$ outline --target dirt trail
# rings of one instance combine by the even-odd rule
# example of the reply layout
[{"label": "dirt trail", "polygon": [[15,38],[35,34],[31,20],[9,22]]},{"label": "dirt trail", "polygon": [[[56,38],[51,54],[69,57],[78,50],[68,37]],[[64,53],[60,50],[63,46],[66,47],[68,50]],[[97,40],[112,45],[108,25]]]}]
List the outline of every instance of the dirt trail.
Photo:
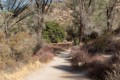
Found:
[{"label": "dirt trail", "polygon": [[56,57],[55,57],[53,61],[48,64],[42,69],[36,71],[32,73],[25,78],[25,80],[90,80],[88,79],[83,77],[83,74],[79,72],[72,72],[69,61],[67,60],[69,55],[69,51],[65,52],[61,52],[61,54],[60,54]]}]

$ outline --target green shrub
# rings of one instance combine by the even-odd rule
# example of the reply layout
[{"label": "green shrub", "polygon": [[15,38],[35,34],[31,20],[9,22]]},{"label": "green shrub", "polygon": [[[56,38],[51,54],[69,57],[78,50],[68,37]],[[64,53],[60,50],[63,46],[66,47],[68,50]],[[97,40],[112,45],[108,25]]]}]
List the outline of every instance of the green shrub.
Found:
[{"label": "green shrub", "polygon": [[78,40],[79,43],[79,29],[77,28],[72,27],[74,26],[69,26],[66,28],[66,32],[67,34],[66,38],[68,41],[72,41],[73,39],[74,43],[75,44],[76,44]]},{"label": "green shrub", "polygon": [[43,31],[43,37],[47,42],[51,43],[55,43],[62,42],[64,40],[65,36],[64,28],[59,25],[58,23],[54,22],[46,22],[46,27]]},{"label": "green shrub", "polygon": [[79,41],[80,43],[79,38],[74,38],[73,41],[74,41],[73,44],[75,45],[79,45]]}]

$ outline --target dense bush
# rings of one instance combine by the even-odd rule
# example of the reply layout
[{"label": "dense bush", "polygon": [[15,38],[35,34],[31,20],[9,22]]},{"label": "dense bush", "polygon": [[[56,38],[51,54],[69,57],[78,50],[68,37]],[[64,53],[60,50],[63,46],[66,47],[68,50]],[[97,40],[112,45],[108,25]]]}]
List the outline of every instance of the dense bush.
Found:
[{"label": "dense bush", "polygon": [[36,44],[36,40],[33,38],[29,36],[27,32],[20,32],[15,35],[14,35],[9,38],[9,42],[6,43],[5,36],[4,38],[4,33],[1,32],[0,39],[0,68],[5,68],[9,65],[10,67],[14,67],[12,66],[16,67],[13,65],[17,65],[15,64],[20,62],[23,63],[28,63],[31,59],[30,60],[32,53],[33,55],[33,50]]},{"label": "dense bush", "polygon": [[37,56],[40,62],[48,62],[54,58],[54,50],[53,46],[49,45],[44,45],[36,54],[35,56]]},{"label": "dense bush", "polygon": [[107,61],[105,63],[105,61],[100,63],[99,61],[91,62],[89,65],[89,66],[91,69],[91,70],[88,74],[91,79],[94,80],[119,80],[120,78],[120,61],[119,63],[120,59],[118,57],[120,56],[118,55],[116,56],[114,56]]},{"label": "dense bush", "polygon": [[84,63],[88,61],[89,61],[90,56],[87,52],[85,48],[83,46],[85,45],[81,43],[79,46],[76,46],[72,47],[70,54],[72,58],[71,62],[72,64],[73,69],[78,69],[80,65],[78,64],[80,63]]},{"label": "dense bush", "polygon": [[64,28],[59,25],[58,23],[54,22],[46,22],[46,27],[43,31],[43,37],[47,42],[54,43],[62,42],[64,40],[65,36]]},{"label": "dense bush", "polygon": [[34,39],[31,37],[30,37],[28,33],[24,32],[19,32],[19,33],[11,37],[10,40],[9,45],[13,53],[12,55],[14,55],[12,57],[17,61],[23,61],[21,60],[26,61],[31,60],[29,59],[33,53],[33,50],[35,46],[35,39]]},{"label": "dense bush", "polygon": [[[78,27],[76,28],[72,26],[70,26],[66,28],[66,32],[67,34],[66,39],[69,41],[73,41],[74,46],[75,45],[78,45],[80,42],[80,35],[81,35]],[[97,39],[99,35],[98,34],[98,33],[94,31],[89,34],[84,34],[82,37],[82,41],[85,43],[89,42],[90,40]]]},{"label": "dense bush", "polygon": [[[115,41],[111,39],[111,41],[108,37],[107,39],[104,37],[102,37],[96,40],[92,41],[85,45],[80,45],[72,48],[71,53],[72,61],[72,65],[74,68],[78,67],[76,68],[81,68],[81,70],[83,70],[87,71],[88,77],[89,77],[93,80],[119,80],[120,78],[120,68],[119,70],[120,66],[120,41]],[[110,52],[109,56],[105,56],[107,52]],[[84,62],[84,64],[79,65],[79,63],[82,63],[80,62]],[[103,54],[100,54],[101,53]]]},{"label": "dense bush", "polygon": [[102,36],[98,38],[95,40],[94,40],[87,42],[86,46],[88,50],[88,52],[94,54],[99,53],[102,54],[100,53],[105,54],[114,54],[114,52],[118,52],[116,51],[120,50],[120,40],[116,39],[114,39],[114,36],[109,35],[106,35]]},{"label": "dense bush", "polygon": [[73,44],[76,45],[80,44],[79,43],[79,29],[77,28],[72,27],[74,26],[68,26],[66,29],[67,36],[66,37],[66,38],[68,41],[72,41],[73,39]]}]

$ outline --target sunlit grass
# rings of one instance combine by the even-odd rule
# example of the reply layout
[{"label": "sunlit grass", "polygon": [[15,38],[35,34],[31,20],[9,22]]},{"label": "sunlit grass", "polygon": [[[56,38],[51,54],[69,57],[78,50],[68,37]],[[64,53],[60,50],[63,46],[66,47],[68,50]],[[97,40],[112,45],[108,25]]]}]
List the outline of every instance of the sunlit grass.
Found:
[{"label": "sunlit grass", "polygon": [[34,62],[36,63],[30,63],[20,68],[16,68],[18,69],[13,73],[7,73],[3,71],[0,72],[0,80],[23,80],[23,78],[31,72],[35,70],[39,69],[43,66],[42,65],[39,61]]}]

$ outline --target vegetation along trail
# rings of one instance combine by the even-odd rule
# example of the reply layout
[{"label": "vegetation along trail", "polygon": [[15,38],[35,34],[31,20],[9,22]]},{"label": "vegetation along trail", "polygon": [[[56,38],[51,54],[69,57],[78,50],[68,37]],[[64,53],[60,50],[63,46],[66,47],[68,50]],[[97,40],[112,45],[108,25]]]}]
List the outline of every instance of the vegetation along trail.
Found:
[{"label": "vegetation along trail", "polygon": [[71,69],[70,64],[68,60],[69,58],[68,59],[69,55],[69,51],[65,51],[67,52],[61,52],[61,54],[58,54],[58,56],[54,58],[54,60],[50,63],[47,65],[46,64],[44,68],[34,72],[27,76],[24,80],[90,80],[86,78],[85,78],[82,73],[78,72],[80,73],[76,72],[73,72]]}]

